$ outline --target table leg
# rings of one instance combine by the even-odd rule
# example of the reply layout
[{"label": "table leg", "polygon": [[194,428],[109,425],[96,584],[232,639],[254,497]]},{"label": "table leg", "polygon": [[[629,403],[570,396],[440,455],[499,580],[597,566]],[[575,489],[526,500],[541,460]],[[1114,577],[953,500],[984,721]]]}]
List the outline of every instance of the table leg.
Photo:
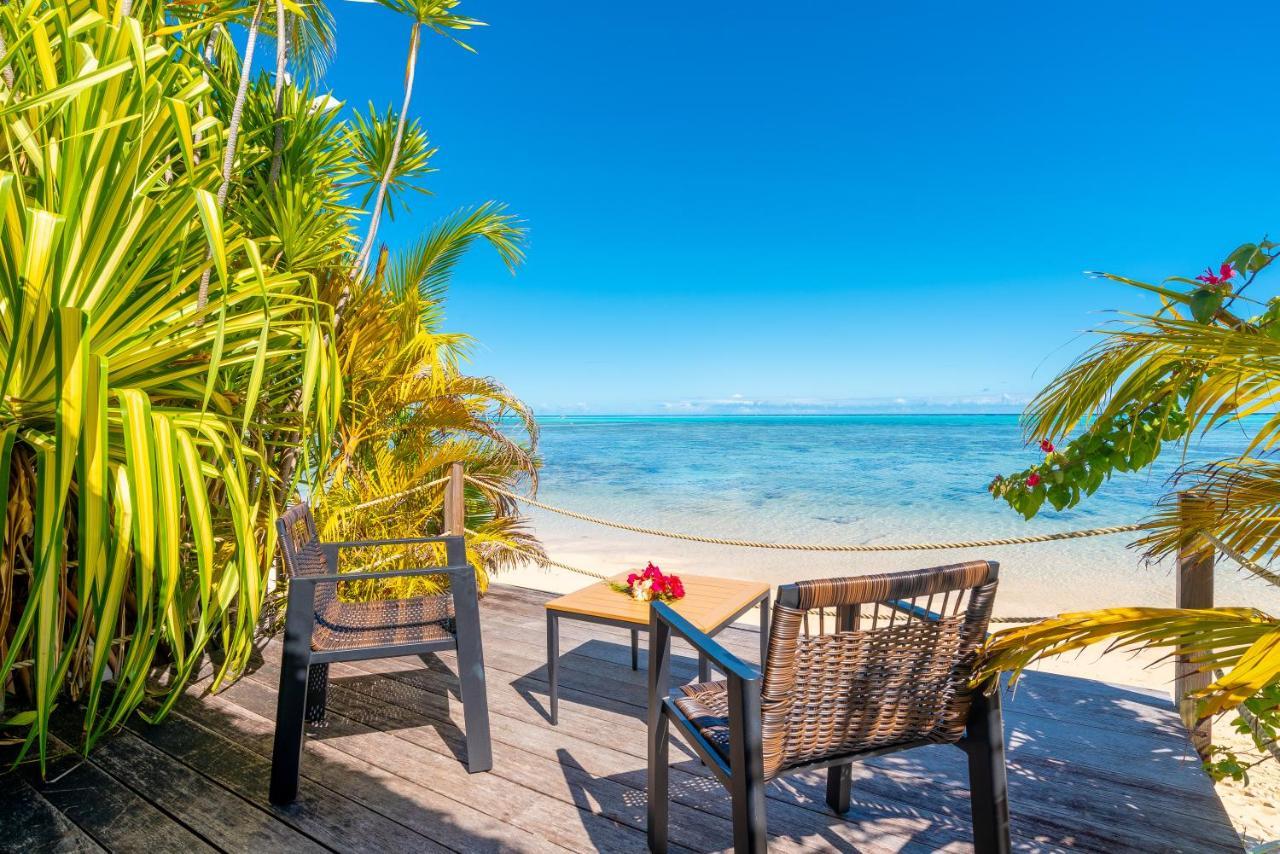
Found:
[{"label": "table leg", "polygon": [[710,663],[706,656],[699,652],[698,661],[698,674],[699,682],[705,683],[710,681]]},{"label": "table leg", "polygon": [[549,691],[549,714],[551,724],[556,726],[558,719],[558,617],[553,611],[547,610],[547,651]]},{"label": "table leg", "polygon": [[761,624],[759,636],[760,644],[760,666],[762,673],[766,664],[771,624],[771,592],[767,592],[760,603],[760,618]]},{"label": "table leg", "polygon": [[631,669],[634,671],[638,670],[638,658],[639,630],[636,628],[631,628]]}]

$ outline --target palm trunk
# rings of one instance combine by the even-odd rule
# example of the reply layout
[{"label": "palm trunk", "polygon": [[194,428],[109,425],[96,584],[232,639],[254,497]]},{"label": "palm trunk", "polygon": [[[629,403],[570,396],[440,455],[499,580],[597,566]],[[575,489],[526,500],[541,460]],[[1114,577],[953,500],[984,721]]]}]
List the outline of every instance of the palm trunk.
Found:
[{"label": "palm trunk", "polygon": [[283,108],[284,79],[286,71],[287,51],[286,22],[284,0],[276,0],[276,27],[277,31],[275,84],[274,89],[274,128],[273,151],[269,175],[269,185],[275,185],[281,172],[284,135],[282,122]]},{"label": "palm trunk", "polygon": [[397,163],[402,143],[413,86],[420,31],[420,24],[416,21],[412,24],[409,52],[406,65],[405,84],[405,92],[389,162],[378,187],[371,216],[369,230],[361,250],[357,258],[357,269],[362,275],[367,269],[380,220],[388,185]]},{"label": "palm trunk", "polygon": [[[263,7],[263,0],[258,0],[248,30],[245,52],[242,63],[237,93],[228,127],[228,132],[222,167],[222,180],[217,195],[217,205],[220,212],[224,209],[230,186],[232,172],[243,110],[247,95],[252,63]],[[203,310],[207,304],[209,285],[212,269],[205,270],[200,283],[197,305],[197,310]]]}]

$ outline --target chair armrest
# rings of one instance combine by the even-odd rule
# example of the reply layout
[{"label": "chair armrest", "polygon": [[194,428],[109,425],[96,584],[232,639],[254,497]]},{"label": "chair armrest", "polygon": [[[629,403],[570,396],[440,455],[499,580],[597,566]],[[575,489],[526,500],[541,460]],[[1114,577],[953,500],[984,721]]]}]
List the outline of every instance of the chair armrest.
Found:
[{"label": "chair armrest", "polygon": [[727,675],[744,681],[759,680],[761,671],[740,660],[707,634],[696,627],[667,604],[660,601],[652,601],[651,606],[653,619],[662,623],[673,633],[683,638]]},{"label": "chair armrest", "polygon": [[346,572],[328,573],[320,575],[300,575],[292,577],[291,582],[300,581],[315,583],[320,582],[344,582],[439,574],[456,575],[465,572],[473,574],[475,569],[469,565],[461,566],[423,567],[405,569],[364,572]]},{"label": "chair armrest", "polygon": [[[338,574],[339,554],[344,549],[371,548],[392,545],[408,545],[426,543],[444,543],[446,547],[446,564],[451,567],[460,567],[467,563],[464,537],[459,536],[434,536],[430,537],[409,537],[373,540],[324,543],[319,544],[331,574]],[[409,572],[421,572],[421,570],[414,570]],[[335,580],[327,578],[323,580]]]},{"label": "chair armrest", "polygon": [[443,543],[463,539],[459,536],[427,536],[425,537],[407,537],[378,540],[350,541],[344,542],[324,543],[323,545],[335,546],[340,549],[349,548],[365,548],[392,545],[402,545],[438,542]]}]

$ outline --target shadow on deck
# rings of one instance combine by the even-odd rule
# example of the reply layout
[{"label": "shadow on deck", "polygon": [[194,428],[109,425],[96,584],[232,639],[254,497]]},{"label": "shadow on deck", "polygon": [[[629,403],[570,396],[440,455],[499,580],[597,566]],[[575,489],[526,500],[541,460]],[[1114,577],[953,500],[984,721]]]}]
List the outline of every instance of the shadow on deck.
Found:
[{"label": "shadow on deck", "polygon": [[[642,851],[645,846],[644,670],[632,672],[627,633],[571,621],[561,625],[560,726],[547,723],[543,604],[546,594],[496,585],[482,606],[494,757],[493,772],[469,776],[463,766],[462,712],[451,655],[332,665],[328,725],[309,730],[299,802],[281,810],[266,803],[280,649],[269,643],[247,677],[216,696],[195,684],[163,724],[152,727],[136,719],[86,760],[66,755],[52,763],[48,783],[22,772],[0,776],[0,847],[23,851],[544,851]],[[1063,676],[1031,673],[1005,706],[1014,846],[1020,850],[1239,851],[1238,840],[1168,701],[1152,693]],[[940,745],[855,764],[853,808],[842,818],[827,811],[822,773],[789,777],[768,786],[772,850],[971,850],[964,754]],[[731,843],[729,800],[687,749],[672,772],[671,838],[674,850],[723,850]],[[755,631],[734,628],[722,633],[721,642],[748,661],[758,657]],[[697,665],[690,651],[677,646],[672,669],[676,677],[693,680]],[[71,741],[76,722],[68,718],[61,734]],[[673,760],[685,749],[675,741]]]}]

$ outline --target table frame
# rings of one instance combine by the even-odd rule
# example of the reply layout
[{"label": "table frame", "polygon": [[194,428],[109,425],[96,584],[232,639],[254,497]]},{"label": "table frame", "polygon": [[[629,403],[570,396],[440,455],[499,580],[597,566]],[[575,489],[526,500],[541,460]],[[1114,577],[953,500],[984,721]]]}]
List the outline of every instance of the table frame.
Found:
[{"label": "table frame", "polygon": [[[641,631],[648,633],[649,623],[637,624],[627,620],[583,614],[547,608],[547,654],[549,693],[549,716],[551,725],[557,725],[558,719],[559,623],[561,619],[594,623],[630,629],[631,637],[631,670],[639,670],[639,635]],[[760,647],[760,666],[762,671],[767,657],[772,601],[772,589],[767,587],[765,591],[707,632],[709,636],[714,637],[750,610],[758,606],[761,612]],[[698,676],[700,682],[710,681],[710,665],[705,656],[699,653]]]}]

